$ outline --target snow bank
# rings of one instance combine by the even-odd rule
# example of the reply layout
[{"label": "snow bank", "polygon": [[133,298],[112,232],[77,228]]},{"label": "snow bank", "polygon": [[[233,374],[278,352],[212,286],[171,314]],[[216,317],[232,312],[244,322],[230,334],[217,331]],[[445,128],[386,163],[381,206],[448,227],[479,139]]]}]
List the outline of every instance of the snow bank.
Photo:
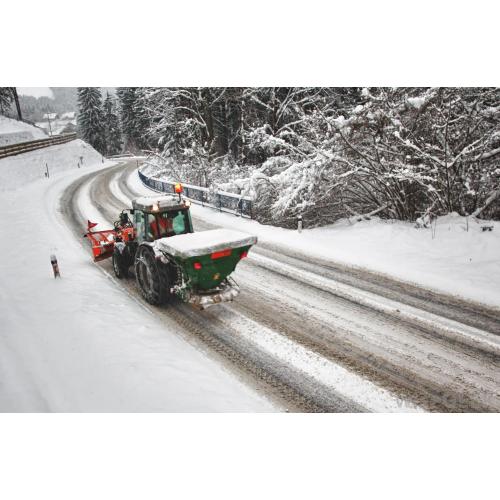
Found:
[{"label": "snow bank", "polygon": [[230,248],[239,248],[250,245],[256,244],[257,240],[256,236],[250,236],[243,232],[225,229],[215,229],[206,231],[174,236],[157,240],[154,244],[160,249],[176,257],[186,258],[205,255]]},{"label": "snow bank", "polygon": [[6,158],[0,160],[0,191],[22,188],[27,184],[40,179],[44,179],[47,166],[48,166],[50,176],[52,176],[66,170],[78,169],[79,164],[83,167],[87,167],[95,164],[102,163],[102,156],[88,144],[78,139],[65,144],[53,146]]},{"label": "snow bank", "polygon": [[0,147],[17,143],[47,138],[47,134],[41,129],[24,122],[19,121],[0,115]]}]

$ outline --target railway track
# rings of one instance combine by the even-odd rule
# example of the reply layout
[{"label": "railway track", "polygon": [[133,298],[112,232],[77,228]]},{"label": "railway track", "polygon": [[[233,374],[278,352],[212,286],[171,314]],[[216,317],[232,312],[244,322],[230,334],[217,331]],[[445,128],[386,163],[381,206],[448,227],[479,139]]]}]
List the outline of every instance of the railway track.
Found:
[{"label": "railway track", "polygon": [[[216,356],[226,365],[291,411],[412,411],[416,410],[445,411],[500,411],[499,344],[500,313],[496,310],[430,291],[373,273],[325,262],[269,245],[258,245],[251,253],[251,258],[239,265],[235,275],[243,291],[235,303],[199,312],[182,303],[153,311],[174,319],[185,336]],[[81,178],[66,190],[61,206],[70,226],[81,236],[85,215],[80,212],[78,198],[84,190],[106,219],[113,220],[129,199],[139,195],[127,184],[127,178],[136,167],[135,163],[122,165]],[[140,301],[133,282],[119,284]],[[211,225],[195,218],[194,223],[197,231]],[[110,269],[108,263],[102,263],[103,270]]]},{"label": "railway track", "polygon": [[0,147],[0,159],[11,156],[13,156],[24,153],[47,147],[66,143],[77,139],[77,134],[73,133],[71,134],[67,134],[51,137],[50,138],[24,142]]}]

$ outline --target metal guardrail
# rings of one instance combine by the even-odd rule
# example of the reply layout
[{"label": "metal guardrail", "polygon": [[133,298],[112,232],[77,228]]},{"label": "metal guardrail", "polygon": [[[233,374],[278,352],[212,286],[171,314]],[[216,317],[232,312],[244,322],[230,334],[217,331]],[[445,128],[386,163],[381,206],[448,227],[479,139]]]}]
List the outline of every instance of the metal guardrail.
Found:
[{"label": "metal guardrail", "polygon": [[76,133],[67,134],[51,137],[44,139],[24,142],[0,147],[0,159],[11,156],[59,144],[67,143],[78,138]]},{"label": "metal guardrail", "polygon": [[[184,193],[185,197],[195,203],[217,209],[222,212],[230,213],[253,219],[252,204],[252,200],[248,197],[244,197],[231,193],[216,191],[212,191],[208,188],[186,184],[183,184]],[[150,188],[159,192],[170,193],[175,193],[175,182],[161,181],[148,177],[138,170],[139,177],[143,184]]]},{"label": "metal guardrail", "polygon": [[136,155],[130,152],[123,152],[123,153],[107,156],[108,159],[123,158],[135,157]]}]

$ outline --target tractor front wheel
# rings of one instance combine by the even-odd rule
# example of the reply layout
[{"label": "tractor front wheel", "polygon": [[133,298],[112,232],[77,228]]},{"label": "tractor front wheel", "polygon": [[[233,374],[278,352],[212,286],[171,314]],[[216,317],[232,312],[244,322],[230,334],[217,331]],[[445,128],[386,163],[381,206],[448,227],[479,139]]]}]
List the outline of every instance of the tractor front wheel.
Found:
[{"label": "tractor front wheel", "polygon": [[153,305],[158,305],[165,304],[170,299],[170,283],[168,269],[166,265],[156,260],[152,251],[147,246],[143,246],[138,249],[135,261],[135,272],[137,284],[143,296],[147,302]]},{"label": "tractor front wheel", "polygon": [[124,279],[128,278],[128,267],[126,264],[126,259],[124,255],[117,249],[115,249],[112,256],[112,262],[113,268],[115,275],[118,279]]}]

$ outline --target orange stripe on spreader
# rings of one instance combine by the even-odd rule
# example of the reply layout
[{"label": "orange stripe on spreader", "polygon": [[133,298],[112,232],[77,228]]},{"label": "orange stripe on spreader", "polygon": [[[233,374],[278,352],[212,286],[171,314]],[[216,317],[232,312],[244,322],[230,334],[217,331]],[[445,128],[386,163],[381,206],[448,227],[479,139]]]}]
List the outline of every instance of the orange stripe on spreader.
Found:
[{"label": "orange stripe on spreader", "polygon": [[227,257],[231,255],[232,250],[231,249],[227,249],[222,251],[212,253],[211,256],[212,259],[218,259],[223,257]]}]

